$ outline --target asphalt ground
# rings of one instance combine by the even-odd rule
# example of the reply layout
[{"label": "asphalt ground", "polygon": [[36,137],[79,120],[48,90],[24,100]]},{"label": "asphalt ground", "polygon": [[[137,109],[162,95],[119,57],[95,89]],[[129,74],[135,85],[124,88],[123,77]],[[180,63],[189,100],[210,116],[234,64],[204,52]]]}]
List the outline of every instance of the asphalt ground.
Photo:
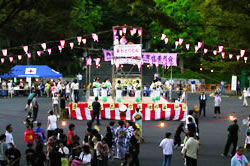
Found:
[{"label": "asphalt ground", "polygon": [[[241,129],[239,135],[238,145],[242,147],[245,139],[244,131],[245,131],[241,120],[250,115],[249,108],[242,107],[242,100],[240,100],[236,97],[226,97],[226,96],[222,98],[221,113],[221,117],[217,119],[213,119],[213,98],[208,97],[207,106],[207,117],[200,117],[200,140],[201,142],[198,160],[198,166],[228,166],[230,163],[230,158],[224,158],[219,155],[223,152],[227,137],[227,127],[232,123],[228,119],[228,117],[231,112],[235,112],[235,114],[238,118],[238,123]],[[15,143],[22,154],[21,166],[26,166],[24,151],[25,153],[26,146],[24,143],[24,136],[25,126],[23,122],[26,116],[26,112],[24,111],[24,107],[27,101],[26,97],[15,97],[11,99],[0,98],[0,134],[5,133],[5,126],[11,123],[14,129],[13,135]],[[159,125],[161,121],[143,121],[144,130],[143,134],[145,141],[140,148],[140,153],[139,157],[141,166],[157,166],[162,164],[162,150],[159,146],[160,141],[164,138],[165,132],[170,132],[174,135],[176,129],[180,122],[178,121],[165,121],[166,126],[160,129]],[[38,121],[43,122],[43,128],[47,128],[47,112],[51,107],[51,99],[44,97],[38,98],[39,106]],[[84,131],[86,128],[86,121],[69,120],[66,122],[76,124],[76,128],[75,133],[83,139],[84,135]],[[172,159],[172,166],[183,166],[183,162],[180,150],[175,150]],[[198,94],[188,94],[188,100],[187,102],[190,109],[196,104],[198,104]],[[105,128],[108,124],[110,120],[102,120],[100,128],[103,135],[105,132]],[[121,161],[114,160],[116,161],[109,161],[109,166],[119,166]],[[246,152],[245,154],[249,160],[250,158],[250,153]],[[65,134],[69,128],[64,127]]]}]

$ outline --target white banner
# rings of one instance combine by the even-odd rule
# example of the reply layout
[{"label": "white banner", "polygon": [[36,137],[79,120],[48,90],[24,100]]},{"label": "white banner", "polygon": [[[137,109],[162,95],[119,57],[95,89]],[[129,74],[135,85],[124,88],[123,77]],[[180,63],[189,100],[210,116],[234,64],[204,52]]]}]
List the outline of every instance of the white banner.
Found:
[{"label": "white banner", "polygon": [[237,76],[234,76],[233,74],[232,78],[231,87],[231,91],[236,91],[237,85]]},{"label": "white banner", "polygon": [[141,57],[142,52],[141,51],[141,45],[139,44],[134,44],[132,45],[115,45],[114,48],[114,57]]},{"label": "white banner", "polygon": [[138,64],[142,63],[142,60],[135,59],[125,58],[119,58],[121,59],[116,59],[114,60],[114,64],[117,64],[115,63],[120,64],[134,64],[138,65]]}]

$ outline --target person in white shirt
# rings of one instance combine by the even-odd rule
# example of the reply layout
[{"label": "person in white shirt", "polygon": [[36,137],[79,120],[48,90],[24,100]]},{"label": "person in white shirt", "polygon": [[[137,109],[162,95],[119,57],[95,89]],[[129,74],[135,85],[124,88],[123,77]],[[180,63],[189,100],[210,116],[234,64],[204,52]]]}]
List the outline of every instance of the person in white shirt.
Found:
[{"label": "person in white shirt", "polygon": [[65,146],[63,142],[59,142],[59,148],[60,146],[59,151],[62,155],[64,157],[68,158],[69,154],[69,150],[68,147]]},{"label": "person in white shirt", "polygon": [[153,81],[150,87],[151,93],[151,97],[153,102],[155,102],[157,99],[157,90],[156,92],[157,87],[156,80],[153,80]]},{"label": "person in white shirt", "polygon": [[248,97],[247,91],[245,87],[242,94],[243,100],[243,105],[244,107],[248,107],[247,97]]},{"label": "person in white shirt", "polygon": [[75,82],[71,84],[72,92],[73,92],[73,96],[72,100],[76,103],[78,102],[79,98],[79,84],[76,79],[72,82]]},{"label": "person in white shirt", "polygon": [[220,110],[221,98],[218,93],[215,93],[214,106],[215,106],[214,109],[214,118],[218,117],[216,116],[220,114]]},{"label": "person in white shirt", "polygon": [[55,115],[54,114],[53,110],[49,110],[48,122],[48,126],[47,130],[48,130],[47,136],[48,138],[53,135],[53,133],[57,127],[57,116]]},{"label": "person in white shirt", "polygon": [[8,91],[8,97],[9,95],[12,99],[13,91],[13,87],[12,80],[8,80],[10,81],[7,83]]},{"label": "person in white shirt", "polygon": [[194,117],[193,116],[193,110],[189,110],[188,115],[186,117],[186,123],[185,128],[187,131],[188,127],[187,125],[191,122],[188,121],[189,118],[192,118],[192,121],[195,125],[197,129],[197,124]]},{"label": "person in white shirt", "polygon": [[163,149],[163,153],[164,157],[162,166],[171,166],[171,161],[173,153],[174,141],[175,140],[171,139],[171,132],[170,134],[169,132],[165,134],[166,139],[165,137],[161,142],[159,146]]},{"label": "person in white shirt", "polygon": [[52,106],[54,113],[58,115],[59,117],[59,94],[57,93],[56,92],[52,98]]},{"label": "person in white shirt", "polygon": [[85,145],[83,147],[83,152],[81,152],[81,153],[79,157],[79,158],[82,162],[83,165],[84,163],[84,166],[91,166],[91,156],[89,146]]},{"label": "person in white shirt", "polygon": [[8,145],[8,149],[13,148],[11,147],[16,147],[15,142],[14,144],[13,134],[12,136],[13,129],[11,124],[10,124],[6,126],[6,130],[5,134],[6,138],[6,144]]},{"label": "person in white shirt", "polygon": [[67,82],[66,85],[66,90],[65,91],[67,100],[68,99],[70,99],[70,95],[71,91],[70,88],[71,90],[70,83],[71,82]]}]

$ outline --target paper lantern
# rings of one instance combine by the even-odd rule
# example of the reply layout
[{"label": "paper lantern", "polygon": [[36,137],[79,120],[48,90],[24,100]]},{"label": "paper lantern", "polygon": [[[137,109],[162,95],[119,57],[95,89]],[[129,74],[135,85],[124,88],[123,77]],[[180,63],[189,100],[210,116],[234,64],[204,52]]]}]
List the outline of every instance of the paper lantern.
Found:
[{"label": "paper lantern", "polygon": [[113,36],[116,36],[117,34],[117,30],[115,29],[113,29]]},{"label": "paper lantern", "polygon": [[238,61],[239,61],[241,57],[242,56],[238,55],[236,56],[237,60]]},{"label": "paper lantern", "polygon": [[41,46],[45,52],[46,49],[46,43],[42,43]]},{"label": "paper lantern", "polygon": [[96,68],[98,68],[99,67],[101,58],[96,58],[95,60]]},{"label": "paper lantern", "polygon": [[117,62],[115,62],[116,71],[117,69],[118,71],[120,64]]},{"label": "paper lantern", "polygon": [[78,45],[82,44],[81,43],[82,37],[80,36],[77,37]]},{"label": "paper lantern", "polygon": [[161,35],[161,40],[164,40],[166,37],[166,35],[164,34]]},{"label": "paper lantern", "polygon": [[23,49],[26,54],[28,53],[28,46],[23,46]]},{"label": "paper lantern", "polygon": [[7,49],[3,49],[2,52],[3,56],[7,56]]},{"label": "paper lantern", "polygon": [[157,61],[155,64],[156,68],[160,67],[159,66],[159,63]]},{"label": "paper lantern", "polygon": [[4,58],[1,58],[1,63],[3,64],[5,60]]},{"label": "paper lantern", "polygon": [[50,48],[48,48],[47,51],[49,55],[51,55],[52,49]]},{"label": "paper lantern", "polygon": [[142,36],[142,29],[138,29],[138,36]]},{"label": "paper lantern", "polygon": [[180,38],[179,41],[179,45],[182,45],[184,40],[185,39]]},{"label": "paper lantern", "polygon": [[222,52],[221,55],[224,60],[225,57],[225,52]]},{"label": "paper lantern", "polygon": [[41,51],[37,51],[37,55],[40,56],[41,56]]},{"label": "paper lantern", "polygon": [[86,43],[86,39],[84,39],[86,38],[82,39],[83,44],[85,45]]},{"label": "paper lantern", "polygon": [[13,60],[13,57],[9,57],[9,60],[12,64]]},{"label": "paper lantern", "polygon": [[168,42],[168,38],[165,38],[164,41],[166,45]]},{"label": "paper lantern", "polygon": [[197,53],[199,49],[199,46],[197,45],[195,45],[195,53]]},{"label": "paper lantern", "polygon": [[137,30],[136,28],[133,28],[133,34],[136,34]]},{"label": "paper lantern", "polygon": [[198,42],[198,48],[201,48],[203,44],[202,42]]},{"label": "paper lantern", "polygon": [[190,48],[190,44],[186,44],[186,49],[189,50]]},{"label": "paper lantern", "polygon": [[213,53],[215,55],[217,55],[217,50],[214,50]]},{"label": "paper lantern", "polygon": [[204,53],[205,55],[208,51],[208,49],[204,48]]},{"label": "paper lantern", "polygon": [[234,54],[229,54],[229,59],[232,59],[233,55]]},{"label": "paper lantern", "polygon": [[175,41],[175,47],[177,48],[179,44],[179,41]]},{"label": "paper lantern", "polygon": [[70,42],[69,44],[71,49],[72,50],[74,46],[74,42]]},{"label": "paper lantern", "polygon": [[223,52],[224,48],[224,46],[218,46],[219,50],[218,52],[220,53]]},{"label": "paper lantern", "polygon": [[133,36],[134,34],[134,32],[132,28],[130,31],[130,35]]},{"label": "paper lantern", "polygon": [[58,47],[60,54],[62,51],[62,46],[60,44]]},{"label": "paper lantern", "polygon": [[122,28],[123,34],[127,34],[126,33],[127,28],[124,27]]},{"label": "paper lantern", "polygon": [[246,62],[247,64],[248,57],[244,57],[245,64]]},{"label": "paper lantern", "polygon": [[91,64],[92,66],[92,59],[90,58],[86,58],[86,65],[90,66]]},{"label": "paper lantern", "polygon": [[245,53],[245,50],[240,50],[241,57],[243,57]]},{"label": "paper lantern", "polygon": [[18,55],[18,60],[22,60],[22,55]]},{"label": "paper lantern", "polygon": [[141,71],[142,63],[138,63],[137,66],[139,71]]},{"label": "paper lantern", "polygon": [[96,33],[92,33],[92,39],[95,41],[93,42],[98,42],[98,35]]},{"label": "paper lantern", "polygon": [[60,44],[61,48],[64,48],[65,44],[65,40],[60,40]]},{"label": "paper lantern", "polygon": [[30,60],[31,56],[31,53],[27,53],[27,56]]},{"label": "paper lantern", "polygon": [[122,36],[123,35],[123,31],[121,30],[119,30],[119,35]]}]

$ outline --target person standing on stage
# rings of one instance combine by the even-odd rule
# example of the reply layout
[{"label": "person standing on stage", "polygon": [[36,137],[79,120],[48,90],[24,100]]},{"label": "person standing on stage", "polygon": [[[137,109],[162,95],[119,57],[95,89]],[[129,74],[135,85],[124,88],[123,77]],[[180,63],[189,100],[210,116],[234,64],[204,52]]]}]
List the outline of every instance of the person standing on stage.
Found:
[{"label": "person standing on stage", "polygon": [[199,111],[201,117],[202,110],[203,112],[203,117],[205,117],[206,113],[206,102],[207,98],[204,92],[203,91],[199,97],[200,107],[200,113]]},{"label": "person standing on stage", "polygon": [[156,80],[153,80],[153,81],[150,87],[151,93],[151,97],[153,102],[155,102],[157,98],[157,92],[156,91],[157,87]]},{"label": "person standing on stage", "polygon": [[119,103],[121,103],[122,97],[122,91],[123,87],[120,80],[119,79],[115,87],[116,91],[116,101]]},{"label": "person standing on stage", "polygon": [[234,121],[233,119],[233,124],[230,125],[227,130],[228,132],[228,136],[226,144],[224,149],[224,153],[220,154],[222,155],[220,156],[227,157],[228,152],[231,145],[232,143],[233,145],[233,149],[232,147],[231,155],[233,156],[235,155],[238,139],[239,125],[237,123],[237,119],[235,119]]},{"label": "person standing on stage", "polygon": [[102,84],[101,86],[102,90],[101,88],[102,101],[104,102],[107,102],[108,88],[108,84],[106,83],[106,79]]},{"label": "person standing on stage", "polygon": [[79,82],[78,84],[77,79],[75,79],[71,85],[72,93],[73,94],[72,97],[73,102],[77,103],[79,99]]},{"label": "person standing on stage", "polygon": [[109,79],[107,79],[105,83],[108,85],[107,95],[110,96],[111,91],[112,89],[112,85]]},{"label": "person standing on stage", "polygon": [[135,90],[135,98],[136,102],[140,102],[141,100],[141,86],[139,80],[136,81]]},{"label": "person standing on stage", "polygon": [[96,78],[93,84],[93,89],[94,97],[99,97],[100,88],[100,84],[98,78]]},{"label": "person standing on stage", "polygon": [[98,97],[95,97],[95,101],[92,103],[93,111],[92,122],[94,122],[96,116],[97,120],[97,125],[100,125],[99,118],[100,113],[101,105],[98,101]]}]

